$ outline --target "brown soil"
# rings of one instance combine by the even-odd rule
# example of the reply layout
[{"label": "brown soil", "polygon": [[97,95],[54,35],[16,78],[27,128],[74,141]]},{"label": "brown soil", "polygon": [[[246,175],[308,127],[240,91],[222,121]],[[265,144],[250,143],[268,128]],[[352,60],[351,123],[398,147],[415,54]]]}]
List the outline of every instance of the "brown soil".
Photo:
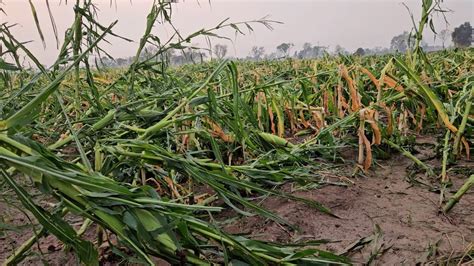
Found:
[{"label": "brown soil", "polygon": [[[34,216],[27,212],[23,212],[24,209],[12,191],[8,191],[3,194],[4,199],[8,199],[9,204],[6,204],[0,197],[0,209],[2,213],[0,217],[0,223],[8,225],[17,229],[0,231],[0,264],[2,264],[10,255],[16,249],[31,237],[33,236],[33,228],[30,224],[34,224],[35,231],[39,231],[41,227],[37,222]],[[34,245],[28,253],[28,257],[23,260],[21,265],[70,265],[79,264],[74,254],[64,251],[64,245],[57,240],[54,236],[40,237],[40,241]],[[51,205],[54,200],[50,200],[42,195],[34,196],[36,202],[39,202],[42,208],[51,209]],[[77,229],[80,227],[82,219],[67,214],[66,220]],[[32,194],[38,194],[39,192],[31,186],[27,184],[21,184]]]},{"label": "brown soil", "polygon": [[[354,178],[350,176],[353,170],[350,162],[336,173],[343,179],[354,183],[347,187],[327,185],[317,189],[295,191],[293,194],[318,201],[331,208],[340,219],[323,214],[300,203],[270,196],[261,204],[276,213],[298,227],[297,232],[257,216],[242,218],[227,225],[226,230],[231,233],[244,233],[254,238],[272,241],[287,242],[326,239],[332,242],[318,247],[338,253],[345,253],[356,264],[365,264],[372,258],[374,263],[381,265],[411,265],[430,261],[441,262],[456,262],[471,248],[474,240],[474,191],[469,191],[447,216],[439,213],[439,192],[431,192],[426,186],[407,181],[407,170],[413,163],[402,156],[394,156],[390,160],[379,162],[380,166],[376,167],[363,177]],[[21,265],[36,265],[40,264],[59,265],[79,265],[77,259],[72,253],[63,251],[63,246],[53,236],[49,236],[33,247],[29,257],[23,261]],[[32,235],[31,227],[24,227],[14,231],[0,229],[0,264],[10,255],[14,248],[18,247]],[[0,197],[0,208],[2,213],[0,223],[18,226],[30,224],[24,213],[4,203]],[[466,175],[451,173],[453,185],[449,192],[454,192],[465,181]],[[81,222],[77,217],[68,217],[68,221],[73,223],[77,229]],[[94,239],[96,229],[93,228],[86,233],[86,239]],[[236,217],[231,211],[226,211],[222,217]],[[291,192],[294,185],[288,184],[283,189],[287,192]],[[48,208],[47,199],[37,199],[41,203]],[[419,173],[420,181],[429,185],[429,180],[424,180]],[[3,192],[3,198],[16,198],[7,196],[9,192]],[[117,263],[112,261],[103,261],[104,265]],[[468,166],[474,167],[473,162],[467,162]],[[362,245],[354,245],[361,241]],[[16,206],[22,205],[15,201]]]},{"label": "brown soil", "polygon": [[[425,187],[414,185],[406,181],[407,169],[413,163],[400,155],[377,167],[363,178],[350,178],[352,170],[346,167],[347,177],[355,182],[350,187],[334,186],[326,186],[319,189],[296,192],[292,194],[318,201],[331,209],[340,219],[323,214],[300,203],[279,198],[270,197],[261,204],[300,228],[296,231],[291,231],[271,221],[256,217],[246,217],[227,227],[230,233],[244,233],[252,237],[268,241],[289,242],[297,240],[305,241],[324,239],[333,241],[320,247],[342,255],[358,242],[367,242],[354,250],[345,253],[356,264],[366,264],[374,253],[374,263],[381,265],[413,265],[417,263],[436,262],[450,262],[459,261],[461,257],[474,248],[474,191],[468,192],[447,216],[439,212],[440,193],[431,192]],[[453,184],[452,193],[461,186],[467,176],[452,175]],[[288,185],[285,190],[292,191]],[[429,254],[430,247],[434,254]],[[380,228],[378,235],[376,226]]]}]

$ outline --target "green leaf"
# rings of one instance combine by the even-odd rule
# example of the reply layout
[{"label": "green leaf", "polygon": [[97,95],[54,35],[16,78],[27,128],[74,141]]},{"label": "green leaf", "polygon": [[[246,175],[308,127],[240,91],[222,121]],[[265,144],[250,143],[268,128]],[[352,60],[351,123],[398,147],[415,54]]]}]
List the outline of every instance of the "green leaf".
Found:
[{"label": "green leaf", "polygon": [[25,208],[29,210],[43,226],[46,229],[60,240],[74,249],[83,263],[87,265],[98,265],[98,253],[91,242],[85,241],[79,238],[72,227],[57,215],[52,215],[32,201],[30,195],[21,187],[2,169],[0,169],[1,172],[7,182],[17,195]]},{"label": "green leaf", "polygon": [[12,64],[4,61],[1,57],[0,60],[0,70],[15,71],[21,70],[19,68]]},{"label": "green leaf", "polygon": [[416,74],[414,70],[412,69],[406,64],[397,58],[394,58],[395,63],[412,81],[416,84],[418,88],[417,92],[421,95],[423,100],[437,111],[439,116],[447,128],[454,133],[458,130],[450,121],[449,116],[446,111],[443,104],[434,91],[421,81],[420,77]]}]

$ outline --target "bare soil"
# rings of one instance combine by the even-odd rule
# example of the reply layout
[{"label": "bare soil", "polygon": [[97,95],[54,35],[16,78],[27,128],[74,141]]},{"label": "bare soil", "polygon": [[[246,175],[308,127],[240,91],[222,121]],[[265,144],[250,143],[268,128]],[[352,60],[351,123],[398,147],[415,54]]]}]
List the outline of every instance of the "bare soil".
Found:
[{"label": "bare soil", "polygon": [[[338,170],[337,175],[350,184],[348,187],[329,185],[316,189],[294,191],[294,185],[288,184],[282,189],[296,195],[320,202],[331,209],[339,218],[335,218],[317,211],[301,203],[273,197],[263,200],[262,205],[276,213],[298,227],[296,231],[280,225],[274,222],[257,216],[240,218],[227,224],[226,230],[231,233],[245,234],[253,238],[284,243],[324,239],[332,241],[319,247],[350,257],[354,264],[403,265],[424,264],[430,262],[437,264],[448,264],[457,263],[464,256],[463,262],[474,263],[466,254],[473,248],[474,238],[474,191],[469,191],[447,216],[439,212],[439,192],[436,188],[434,180],[425,179],[423,174],[416,174],[417,181],[407,178],[412,162],[404,157],[397,155],[386,161],[378,161],[379,166],[375,167],[363,177],[351,177],[354,163],[349,162]],[[31,223],[25,214],[0,198],[0,225],[13,225],[17,229],[9,231],[0,226],[0,264],[19,246],[32,235]],[[22,265],[80,265],[72,253],[65,251],[63,245],[52,236],[47,236],[34,246]],[[450,176],[454,185],[449,190],[450,195],[456,191],[466,179],[466,174],[451,172]],[[118,263],[117,259],[104,254],[102,264],[114,265]],[[96,228],[92,227],[86,234],[85,238],[93,241]],[[76,228],[80,227],[81,221],[69,216],[68,221],[74,223]],[[221,218],[235,217],[234,213],[228,209]],[[474,169],[474,162],[464,162],[463,168]],[[48,209],[48,199],[37,199],[44,207]],[[3,199],[8,198],[8,191],[3,193]],[[14,205],[21,206],[17,201]]]},{"label": "bare soil", "polygon": [[[446,217],[439,210],[440,191],[431,192],[425,185],[414,185],[406,180],[407,171],[413,162],[403,157],[397,156],[388,161],[378,162],[382,164],[368,173],[365,178],[350,178],[353,169],[346,167],[339,172],[344,174],[355,183],[349,187],[337,186],[327,186],[317,189],[292,193],[298,196],[315,200],[330,208],[339,218],[335,218],[317,211],[300,203],[270,196],[262,205],[299,227],[299,230],[291,231],[271,221],[254,216],[242,219],[226,228],[230,233],[244,233],[252,237],[268,241],[287,242],[298,240],[304,241],[326,239],[332,242],[319,247],[320,248],[349,256],[354,264],[365,264],[370,261],[379,265],[411,265],[430,262],[445,264],[459,262],[464,255],[464,261],[470,261],[474,264],[474,259],[466,256],[474,247],[474,191],[468,192]],[[450,191],[454,193],[466,179],[467,176],[452,174],[453,185]],[[286,191],[291,193],[291,186],[285,186]],[[473,167],[472,161],[468,164]]]}]

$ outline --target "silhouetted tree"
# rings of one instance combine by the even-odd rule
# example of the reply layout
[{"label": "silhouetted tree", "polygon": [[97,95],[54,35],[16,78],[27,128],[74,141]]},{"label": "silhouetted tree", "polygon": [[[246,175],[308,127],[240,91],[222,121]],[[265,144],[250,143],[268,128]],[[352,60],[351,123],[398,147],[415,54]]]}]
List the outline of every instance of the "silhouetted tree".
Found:
[{"label": "silhouetted tree", "polygon": [[129,60],[127,59],[122,58],[118,58],[117,60],[116,58],[116,64],[119,66],[125,66],[129,64]]},{"label": "silhouetted tree", "polygon": [[141,52],[140,57],[142,59],[149,59],[158,52],[158,48],[157,48],[153,46],[148,46]]},{"label": "silhouetted tree", "polygon": [[344,55],[348,53],[342,46],[338,45],[336,45],[334,49],[334,54],[339,55],[339,54]]},{"label": "silhouetted tree", "polygon": [[455,28],[451,35],[452,36],[452,40],[453,42],[456,47],[469,47],[472,43],[472,39],[473,29],[470,24],[469,22],[464,22],[466,23],[460,25],[459,27]]},{"label": "silhouetted tree", "polygon": [[290,50],[294,45],[293,43],[282,43],[276,47],[277,51],[279,51],[283,56],[288,57]]},{"label": "silhouetted tree", "polygon": [[319,46],[312,46],[312,44],[310,43],[306,43],[303,45],[303,49],[297,53],[296,52],[296,57],[301,59],[310,58],[316,58],[322,56],[327,47]]},{"label": "silhouetted tree", "polygon": [[365,54],[365,50],[362,48],[358,48],[354,53],[354,55],[359,56],[364,56]]},{"label": "silhouetted tree", "polygon": [[365,55],[381,55],[390,53],[390,49],[383,47],[377,47],[373,48],[366,48],[364,49]]},{"label": "silhouetted tree", "polygon": [[443,49],[445,48],[445,44],[448,39],[449,36],[451,32],[447,29],[442,29],[444,30],[441,30],[439,34],[436,35],[440,38],[440,41],[441,39]]},{"label": "silhouetted tree", "polygon": [[220,59],[224,58],[227,53],[228,47],[227,49],[227,45],[220,44],[216,44],[214,47],[214,53],[218,59]]},{"label": "silhouetted tree", "polygon": [[264,57],[265,53],[265,48],[263,47],[259,47],[255,46],[253,47],[252,48],[250,54],[250,58],[254,60],[260,60]]},{"label": "silhouetted tree", "polygon": [[415,44],[415,40],[414,36],[410,36],[410,34],[406,31],[401,34],[393,37],[391,41],[391,45],[390,47],[393,51],[404,52]]}]

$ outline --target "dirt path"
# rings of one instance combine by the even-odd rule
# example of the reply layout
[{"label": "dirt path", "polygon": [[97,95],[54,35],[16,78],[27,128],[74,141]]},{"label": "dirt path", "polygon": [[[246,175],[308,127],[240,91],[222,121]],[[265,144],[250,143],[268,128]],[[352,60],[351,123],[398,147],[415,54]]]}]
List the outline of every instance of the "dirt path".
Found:
[{"label": "dirt path", "polygon": [[[300,232],[291,232],[273,222],[256,217],[246,218],[227,228],[231,233],[248,233],[255,237],[271,241],[284,241],[328,239],[336,242],[321,246],[340,254],[353,244],[366,238],[370,238],[362,248],[348,253],[355,264],[368,263],[372,253],[378,255],[371,258],[379,265],[412,265],[429,261],[454,261],[456,257],[464,255],[474,240],[474,192],[468,193],[447,217],[438,212],[439,194],[429,191],[426,187],[414,186],[405,180],[406,170],[412,162],[399,156],[389,161],[383,162],[382,167],[377,167],[364,178],[353,179],[354,185],[347,187],[329,186],[309,191],[297,192],[296,195],[316,200],[331,208],[335,214],[342,218],[338,219],[320,213],[302,204],[276,198],[270,198],[264,201],[263,205],[299,227]],[[454,175],[453,182],[456,189],[466,180]],[[347,169],[348,177],[352,170]],[[376,226],[380,228],[378,235]]]}]

